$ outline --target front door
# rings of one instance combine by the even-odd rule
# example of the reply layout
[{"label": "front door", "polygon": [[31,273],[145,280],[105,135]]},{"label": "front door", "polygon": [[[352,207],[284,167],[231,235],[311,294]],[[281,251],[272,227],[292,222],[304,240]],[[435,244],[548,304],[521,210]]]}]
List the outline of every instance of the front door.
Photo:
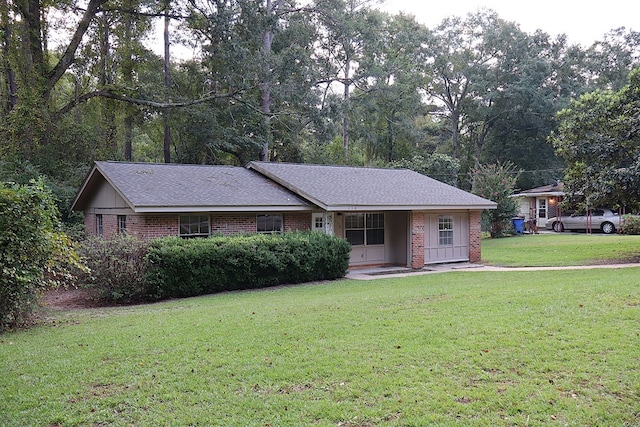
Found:
[{"label": "front door", "polygon": [[325,215],[322,213],[313,213],[312,216],[312,230],[315,231],[322,232],[326,232]]},{"label": "front door", "polygon": [[544,228],[548,219],[548,213],[547,198],[537,198],[536,203],[536,213],[537,223],[538,227]]}]

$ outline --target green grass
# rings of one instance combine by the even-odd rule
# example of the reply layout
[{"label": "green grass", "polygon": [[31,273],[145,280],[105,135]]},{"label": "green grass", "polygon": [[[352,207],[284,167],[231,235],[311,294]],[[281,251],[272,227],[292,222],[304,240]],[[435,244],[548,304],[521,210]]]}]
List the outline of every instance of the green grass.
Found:
[{"label": "green grass", "polygon": [[41,325],[28,330],[0,335],[0,426],[160,426],[414,426],[437,425],[484,426],[611,426],[638,425],[640,402],[640,292],[638,268],[608,270],[537,272],[457,272],[368,281],[343,280],[329,283],[224,294],[131,307],[52,312]]},{"label": "green grass", "polygon": [[621,262],[640,262],[640,236],[570,233],[554,234],[525,235],[506,238],[482,240],[482,255],[483,263],[493,265],[513,267],[540,266],[555,266],[588,265]]}]

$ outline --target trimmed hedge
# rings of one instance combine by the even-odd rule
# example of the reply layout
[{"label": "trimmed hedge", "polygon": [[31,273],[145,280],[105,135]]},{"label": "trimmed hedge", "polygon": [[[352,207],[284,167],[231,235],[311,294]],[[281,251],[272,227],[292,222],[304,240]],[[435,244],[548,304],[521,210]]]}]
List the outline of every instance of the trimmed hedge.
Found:
[{"label": "trimmed hedge", "polygon": [[346,275],[351,246],[346,240],[316,232],[296,232],[270,235],[265,234],[222,237],[213,236],[205,239],[183,239],[175,237],[157,239],[151,243],[148,251],[146,280],[150,298],[158,299],[195,296],[225,291],[258,288],[278,285],[337,279]]}]

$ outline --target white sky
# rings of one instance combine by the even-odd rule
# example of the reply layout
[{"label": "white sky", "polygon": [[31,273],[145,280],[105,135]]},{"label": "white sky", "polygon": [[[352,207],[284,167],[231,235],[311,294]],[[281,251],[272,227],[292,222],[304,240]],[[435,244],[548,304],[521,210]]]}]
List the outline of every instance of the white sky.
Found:
[{"label": "white sky", "polygon": [[590,46],[594,41],[603,39],[603,35],[610,30],[623,26],[640,32],[640,2],[636,0],[608,0],[604,1],[566,0],[442,0],[387,0],[379,9],[392,13],[404,12],[415,16],[417,21],[422,23],[429,28],[433,28],[440,24],[444,18],[451,16],[465,16],[469,13],[475,13],[483,6],[496,12],[500,18],[518,23],[523,31],[532,34],[537,28],[555,37],[559,34],[566,34],[570,43],[579,43],[586,47]]}]

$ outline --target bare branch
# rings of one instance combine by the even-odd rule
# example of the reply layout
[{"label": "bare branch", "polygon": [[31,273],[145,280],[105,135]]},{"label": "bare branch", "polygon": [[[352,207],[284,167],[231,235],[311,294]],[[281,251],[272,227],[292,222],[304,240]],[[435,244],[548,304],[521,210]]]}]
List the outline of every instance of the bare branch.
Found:
[{"label": "bare branch", "polygon": [[53,69],[48,77],[46,92],[48,94],[50,91],[67,70],[74,60],[76,51],[81,42],[83,37],[96,14],[99,10],[100,6],[108,0],[90,0],[86,10],[83,15],[70,42],[61,58]]},{"label": "bare branch", "polygon": [[237,100],[236,96],[240,91],[224,94],[211,94],[195,100],[174,103],[164,102],[159,102],[131,97],[114,92],[107,89],[100,89],[82,95],[70,102],[54,114],[54,120],[67,113],[80,104],[94,98],[99,97],[112,99],[137,105],[149,107],[160,110],[178,108],[182,108],[207,102],[218,99],[231,98]]}]

